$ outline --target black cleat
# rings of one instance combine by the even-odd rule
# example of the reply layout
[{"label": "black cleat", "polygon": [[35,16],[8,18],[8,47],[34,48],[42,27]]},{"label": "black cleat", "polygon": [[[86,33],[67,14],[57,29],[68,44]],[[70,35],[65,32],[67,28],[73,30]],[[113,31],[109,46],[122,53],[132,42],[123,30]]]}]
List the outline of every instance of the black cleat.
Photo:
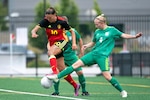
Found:
[{"label": "black cleat", "polygon": [[57,92],[55,92],[50,95],[58,96],[60,94]]},{"label": "black cleat", "polygon": [[86,96],[91,95],[87,92],[82,92],[82,96]]}]

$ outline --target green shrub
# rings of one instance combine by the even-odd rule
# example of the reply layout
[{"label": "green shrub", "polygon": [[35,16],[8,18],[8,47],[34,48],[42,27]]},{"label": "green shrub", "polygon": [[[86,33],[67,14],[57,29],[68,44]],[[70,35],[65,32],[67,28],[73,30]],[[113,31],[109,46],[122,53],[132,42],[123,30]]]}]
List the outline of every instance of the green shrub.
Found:
[{"label": "green shrub", "polygon": [[47,62],[39,60],[37,62],[37,66],[36,64],[36,60],[34,59],[32,60],[27,63],[27,67],[30,68],[37,67],[35,66],[40,67],[49,67],[49,64]]}]

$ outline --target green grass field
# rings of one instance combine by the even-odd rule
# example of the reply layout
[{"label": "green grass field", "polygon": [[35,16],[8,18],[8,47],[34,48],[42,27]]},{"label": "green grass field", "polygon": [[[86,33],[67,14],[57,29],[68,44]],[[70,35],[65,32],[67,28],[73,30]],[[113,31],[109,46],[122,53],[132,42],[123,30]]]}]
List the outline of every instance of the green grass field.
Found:
[{"label": "green grass field", "polygon": [[[0,77],[0,100],[123,100],[121,99],[130,100],[150,100],[150,79],[148,78],[128,77],[122,77],[116,76],[116,77],[121,84],[124,89],[128,92],[128,98],[121,98],[120,93],[115,89],[102,77],[86,77],[87,85],[87,89],[90,94],[90,96],[81,96],[81,89],[80,92],[80,96],[76,97],[73,96],[73,90],[72,86],[62,79],[61,78],[60,89],[60,96],[52,96],[50,95],[54,90],[52,86],[50,89],[44,89],[40,84],[40,78],[32,77],[11,77],[13,78],[5,77]],[[77,78],[73,78],[76,80],[77,82]]]}]

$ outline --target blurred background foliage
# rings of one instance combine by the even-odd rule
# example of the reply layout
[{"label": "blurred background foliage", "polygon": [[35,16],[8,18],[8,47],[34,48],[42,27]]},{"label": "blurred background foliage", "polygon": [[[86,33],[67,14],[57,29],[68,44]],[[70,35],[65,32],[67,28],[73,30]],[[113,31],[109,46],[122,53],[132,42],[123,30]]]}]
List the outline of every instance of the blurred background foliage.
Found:
[{"label": "blurred background foliage", "polygon": [[[0,4],[0,31],[4,31],[8,30],[8,27],[6,23],[7,23],[7,21],[6,17],[8,14],[8,8],[6,4],[7,3],[5,3],[1,1]],[[6,0],[6,1],[7,1],[8,0]]]}]

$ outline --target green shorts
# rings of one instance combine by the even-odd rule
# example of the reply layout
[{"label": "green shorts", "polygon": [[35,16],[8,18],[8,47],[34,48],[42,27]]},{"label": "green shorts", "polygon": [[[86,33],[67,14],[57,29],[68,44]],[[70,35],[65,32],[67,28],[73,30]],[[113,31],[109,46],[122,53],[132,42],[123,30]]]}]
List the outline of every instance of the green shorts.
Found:
[{"label": "green shorts", "polygon": [[[67,59],[65,59],[66,57],[64,56],[64,61],[65,61],[65,65],[70,66],[78,60],[78,56],[74,55],[70,56],[72,57],[67,57],[67,58]],[[75,69],[76,72],[82,70],[82,67],[78,67],[80,68]],[[69,58],[70,58],[72,59],[68,59]]]},{"label": "green shorts", "polygon": [[98,64],[99,67],[101,71],[109,71],[110,70],[108,57],[103,55],[97,55],[92,52],[90,52],[88,53],[82,57],[81,56],[82,63],[83,61],[84,65],[88,65],[89,66],[94,64]]}]

